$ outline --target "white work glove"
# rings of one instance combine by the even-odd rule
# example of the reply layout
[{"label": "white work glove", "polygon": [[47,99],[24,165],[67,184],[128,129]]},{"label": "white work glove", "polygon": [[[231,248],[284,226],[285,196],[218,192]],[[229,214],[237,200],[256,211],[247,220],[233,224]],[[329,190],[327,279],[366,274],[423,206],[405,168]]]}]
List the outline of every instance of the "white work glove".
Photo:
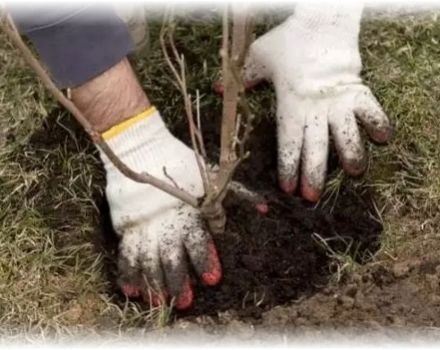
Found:
[{"label": "white work glove", "polygon": [[317,201],[324,186],[327,164],[329,137],[329,127],[344,170],[351,175],[360,175],[366,168],[366,158],[356,119],[357,116],[372,139],[380,143],[387,142],[391,133],[391,128],[388,120],[369,88],[362,84],[360,77],[361,65],[358,42],[362,6],[355,4],[334,5],[301,3],[296,6],[294,15],[280,25],[258,39],[251,45],[244,72],[245,83],[249,87],[264,79],[272,81],[275,88],[277,101],[278,157],[279,185],[286,193],[293,193],[298,185],[299,169],[301,162],[301,195],[311,201]]},{"label": "white work glove", "polygon": [[[195,270],[206,285],[214,285],[219,282],[222,272],[215,246],[210,236],[203,228],[201,219],[197,210],[153,186],[134,182],[118,171],[105,155],[101,151],[101,157],[105,166],[107,182],[106,193],[110,209],[114,229],[121,238],[118,263],[120,288],[129,297],[141,296],[154,305],[160,304],[167,296],[175,297],[175,308],[184,309],[190,307],[193,301],[193,294],[186,260],[188,256]],[[203,187],[194,152],[171,134],[166,127],[159,113],[153,107],[142,114],[118,125],[103,134],[110,147],[125,164],[137,172],[146,172],[171,184],[175,183],[181,188],[196,196],[203,196]]]}]

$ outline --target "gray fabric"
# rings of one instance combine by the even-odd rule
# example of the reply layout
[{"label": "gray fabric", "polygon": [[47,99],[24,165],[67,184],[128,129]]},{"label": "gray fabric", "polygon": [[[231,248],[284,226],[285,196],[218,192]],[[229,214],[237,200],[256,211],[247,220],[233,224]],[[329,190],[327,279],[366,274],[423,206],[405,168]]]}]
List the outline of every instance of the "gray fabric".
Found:
[{"label": "gray fabric", "polygon": [[73,87],[80,85],[95,77],[114,65],[133,50],[133,43],[127,27],[123,21],[117,16],[112,5],[97,4],[92,5],[61,3],[56,5],[28,4],[27,8],[11,5],[8,8],[20,32],[31,40],[41,58],[48,68],[55,82],[60,88]]}]

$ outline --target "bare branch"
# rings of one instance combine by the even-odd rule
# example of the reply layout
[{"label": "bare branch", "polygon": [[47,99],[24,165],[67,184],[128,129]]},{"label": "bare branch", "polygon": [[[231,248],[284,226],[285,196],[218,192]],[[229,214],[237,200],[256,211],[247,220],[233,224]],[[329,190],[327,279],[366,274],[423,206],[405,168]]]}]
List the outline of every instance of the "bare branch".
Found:
[{"label": "bare branch", "polygon": [[165,40],[165,36],[168,30],[166,27],[165,18],[163,23],[162,26],[160,34],[160,42],[162,50],[163,53],[168,66],[171,69],[174,76],[178,83],[180,89],[183,94],[182,90],[183,84],[182,80],[170,58],[167,50]]},{"label": "bare branch", "polygon": [[176,182],[168,173],[165,166],[163,166],[163,172],[166,177],[171,181],[176,188],[179,188],[178,184]]},{"label": "bare branch", "polygon": [[223,97],[223,109],[222,120],[221,137],[220,162],[220,168],[224,164],[235,160],[236,156],[235,152],[231,152],[232,142],[236,124],[237,104],[238,91],[236,82],[231,75],[231,70],[230,66],[231,62],[230,55],[231,55],[229,43],[229,10],[228,5],[225,5],[225,11],[223,17],[223,36],[221,52],[220,52],[222,60],[222,69],[224,90]]},{"label": "bare branch", "polygon": [[237,181],[231,181],[229,182],[228,187],[228,191],[230,191],[235,194],[238,198],[244,199],[254,204],[261,204],[266,202],[265,198],[257,193],[248,189],[248,188],[241,183]]},{"label": "bare branch", "polygon": [[230,162],[227,167],[223,166],[223,170],[221,166],[220,169],[217,184],[217,191],[213,195],[213,200],[221,202],[224,198],[227,192],[228,186],[237,168],[240,164],[243,159],[236,159],[234,162]]},{"label": "bare branch", "polygon": [[178,63],[180,68],[181,91],[184,97],[184,101],[186,112],[189,118],[189,122],[193,124],[193,131],[195,136],[197,140],[197,152],[202,154],[204,158],[204,162],[206,163],[207,159],[202,150],[204,148],[203,141],[203,137],[200,128],[196,128],[194,122],[192,107],[192,101],[187,92],[186,72],[186,68],[184,55],[179,53],[175,45],[174,34],[174,24],[171,17],[169,20],[170,21],[168,33],[169,44],[172,50],[175,59]]},{"label": "bare branch", "polygon": [[200,135],[200,148],[202,155],[206,162],[207,158],[207,154],[206,151],[205,146],[202,129],[201,126],[200,107],[200,96],[198,88],[196,91],[196,106],[197,126],[198,132]]},{"label": "bare branch", "polygon": [[[160,37],[161,48],[167,63],[177,81],[184,100],[184,105],[189,127],[189,131],[192,145],[195,155],[196,160],[200,173],[205,194],[208,192],[209,186],[209,178],[206,167],[206,159],[204,151],[203,141],[201,136],[201,132],[195,125],[193,117],[191,96],[187,92],[186,78],[185,63],[183,55],[179,55],[174,43],[173,30],[170,30],[171,14],[166,14],[161,30]],[[180,74],[170,58],[165,41],[165,37],[168,33],[168,40],[173,52],[174,58],[178,63],[179,65]]]},{"label": "bare branch", "polygon": [[[221,138],[219,181],[222,185],[217,187],[222,194],[228,186],[226,180],[230,181],[236,168],[246,156],[244,149],[244,145],[250,132],[251,128],[252,115],[249,108],[245,108],[239,116],[238,113],[238,106],[248,106],[244,103],[238,103],[245,99],[240,95],[244,94],[244,86],[239,74],[244,64],[244,59],[250,42],[249,35],[249,27],[247,24],[247,16],[239,12],[237,8],[233,6],[232,38],[229,40],[229,31],[228,8],[225,9],[223,20],[223,37],[221,53],[224,91],[223,94],[223,108]],[[244,118],[244,128],[243,135],[240,140],[241,122]],[[240,150],[237,155],[236,146],[240,144]]]},{"label": "bare branch", "polygon": [[[244,125],[244,129],[239,145],[239,158],[245,157],[246,156],[245,145],[249,138],[250,134],[253,129],[253,124],[254,116],[250,109],[249,105],[246,99],[244,98],[240,98],[238,102],[239,107],[244,117],[243,119],[245,120]],[[238,138],[240,137],[237,133],[236,137]]]},{"label": "bare branch", "polygon": [[231,150],[235,151],[238,144],[241,144],[241,142],[239,138],[239,136],[241,128],[241,116],[240,112],[237,116],[237,119],[234,132],[232,141]]}]

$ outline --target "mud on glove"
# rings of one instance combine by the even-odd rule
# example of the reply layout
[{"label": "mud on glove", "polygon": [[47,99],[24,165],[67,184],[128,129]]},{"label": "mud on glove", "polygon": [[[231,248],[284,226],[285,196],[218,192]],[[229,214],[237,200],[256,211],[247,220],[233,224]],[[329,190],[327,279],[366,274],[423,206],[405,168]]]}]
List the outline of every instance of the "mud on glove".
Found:
[{"label": "mud on glove", "polygon": [[252,86],[262,79],[273,81],[277,99],[278,157],[279,184],[286,193],[293,193],[298,185],[301,162],[301,192],[303,197],[311,201],[317,201],[324,186],[327,164],[329,137],[329,129],[333,137],[343,168],[348,174],[357,175],[363,172],[366,166],[366,158],[356,119],[357,116],[372,139],[381,143],[389,139],[391,132],[389,121],[369,88],[363,85],[360,77],[361,65],[358,42],[362,6],[357,4],[346,5],[310,4],[301,3],[296,6],[294,15],[290,17],[283,23],[256,40],[251,46],[244,71],[245,85]]},{"label": "mud on glove", "polygon": [[[118,263],[120,288],[129,297],[142,296],[154,305],[159,304],[167,295],[175,298],[176,309],[185,309],[193,304],[193,292],[188,270],[187,256],[205,285],[214,285],[218,283],[222,274],[221,267],[212,238],[204,229],[198,210],[184,203],[172,196],[150,185],[136,183],[119,172],[105,155],[101,152],[107,179],[106,193],[109,204],[114,229],[121,238]],[[196,196],[203,196],[203,187],[194,152],[171,134],[166,127],[158,111],[152,107],[144,112],[106,131],[103,136],[112,150],[124,163],[137,172],[146,172],[171,184],[175,183],[181,188]]]}]

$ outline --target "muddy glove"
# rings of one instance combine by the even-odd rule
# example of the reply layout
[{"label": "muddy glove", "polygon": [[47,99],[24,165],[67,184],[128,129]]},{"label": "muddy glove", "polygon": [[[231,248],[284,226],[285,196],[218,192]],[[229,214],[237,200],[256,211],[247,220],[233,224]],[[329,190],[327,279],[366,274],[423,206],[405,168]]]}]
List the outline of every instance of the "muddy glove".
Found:
[{"label": "muddy glove", "polygon": [[[204,229],[201,219],[197,210],[166,193],[150,185],[136,183],[120,173],[103,153],[101,154],[106,171],[107,184],[106,192],[114,228],[121,239],[118,264],[120,285],[123,292],[130,297],[142,296],[154,305],[159,304],[167,295],[175,298],[176,309],[185,309],[190,307],[193,301],[193,292],[189,275],[187,257],[206,286],[218,284],[222,273],[216,249],[210,236]],[[103,134],[112,150],[130,167],[137,172],[146,172],[171,184],[175,184],[196,196],[203,195],[203,187],[194,152],[171,134],[164,124],[159,113],[153,107],[143,113],[119,124]]]},{"label": "muddy glove", "polygon": [[340,160],[346,173],[353,175],[361,174],[366,168],[365,152],[356,121],[356,116],[374,141],[382,143],[389,139],[391,132],[389,121],[369,88],[362,84],[360,77],[361,63],[358,45],[358,39],[362,7],[357,5],[332,6],[327,4],[313,5],[304,3],[296,6],[294,15],[290,17],[283,23],[258,39],[251,45],[244,73],[246,85],[251,86],[264,79],[272,81],[275,87],[277,100],[278,156],[279,185],[286,193],[293,193],[298,185],[299,169],[301,162],[301,192],[303,197],[311,201],[317,201],[324,186],[326,173],[329,142],[329,129],[333,137]]}]

